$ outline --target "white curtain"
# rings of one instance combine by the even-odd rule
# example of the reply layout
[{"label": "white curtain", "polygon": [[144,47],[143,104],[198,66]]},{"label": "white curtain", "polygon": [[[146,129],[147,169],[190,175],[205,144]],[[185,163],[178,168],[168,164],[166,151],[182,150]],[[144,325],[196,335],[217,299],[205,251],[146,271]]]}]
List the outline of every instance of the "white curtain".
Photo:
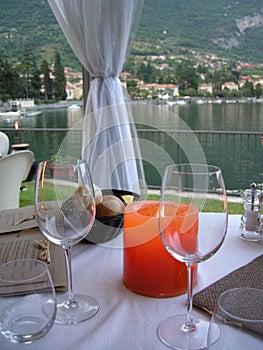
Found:
[{"label": "white curtain", "polygon": [[127,95],[120,82],[119,77],[131,49],[137,27],[140,19],[143,6],[143,0],[49,0],[50,5],[70,45],[83,66],[93,78],[86,104],[85,117],[83,129],[82,157],[88,162],[94,182],[104,189],[115,189],[137,191],[136,187],[140,181],[144,181],[144,175],[138,140],[131,111],[127,103]]}]

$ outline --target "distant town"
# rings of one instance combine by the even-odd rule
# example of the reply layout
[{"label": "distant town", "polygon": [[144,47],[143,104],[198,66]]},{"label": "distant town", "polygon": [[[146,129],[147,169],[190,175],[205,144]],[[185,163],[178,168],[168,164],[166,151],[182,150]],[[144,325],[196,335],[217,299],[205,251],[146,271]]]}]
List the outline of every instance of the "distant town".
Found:
[{"label": "distant town", "polygon": [[[129,95],[134,99],[141,99],[169,101],[188,98],[210,99],[214,98],[219,99],[245,99],[249,98],[262,99],[263,95],[263,64],[256,65],[245,62],[235,62],[219,57],[214,54],[209,54],[201,55],[194,51],[187,50],[187,55],[170,56],[162,55],[133,56],[127,67],[120,75],[120,79],[123,85],[128,91]],[[83,87],[82,72],[73,72],[70,67],[65,67],[64,71],[66,80],[66,86],[67,100],[82,99],[83,91]]]},{"label": "distant town", "polygon": [[[219,102],[223,100],[242,101],[252,100],[261,101],[263,97],[263,64],[254,64],[222,58],[212,53],[201,54],[192,50],[181,48],[180,54],[174,55],[131,55],[123,70],[119,75],[119,79],[131,98],[135,100],[149,100],[167,103],[196,100],[200,102],[207,100]],[[49,64],[45,59],[38,65],[34,56],[30,51],[25,51],[20,62],[11,65],[6,56],[0,54],[0,108],[8,101],[17,100],[33,100],[37,104],[49,104],[61,101],[83,100],[83,71],[81,67],[73,69],[68,66],[64,67],[59,53],[55,52],[53,61]],[[94,79],[90,75],[90,80]]]}]

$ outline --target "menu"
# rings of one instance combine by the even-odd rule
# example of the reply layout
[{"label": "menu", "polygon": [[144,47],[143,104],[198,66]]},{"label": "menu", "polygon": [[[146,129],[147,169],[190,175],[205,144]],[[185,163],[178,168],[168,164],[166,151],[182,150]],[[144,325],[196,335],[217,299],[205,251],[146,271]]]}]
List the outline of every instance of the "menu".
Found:
[{"label": "menu", "polygon": [[25,229],[36,227],[38,227],[34,212],[34,206],[26,206],[28,207],[24,207],[15,209],[4,210],[0,211],[0,233],[4,233],[22,230]]},{"label": "menu", "polygon": [[0,264],[13,260],[28,258],[29,259],[38,259],[47,263],[51,275],[56,289],[58,291],[67,290],[67,273],[64,252],[63,248],[48,241],[39,230],[34,215],[34,207],[26,207],[24,208],[0,211]]}]

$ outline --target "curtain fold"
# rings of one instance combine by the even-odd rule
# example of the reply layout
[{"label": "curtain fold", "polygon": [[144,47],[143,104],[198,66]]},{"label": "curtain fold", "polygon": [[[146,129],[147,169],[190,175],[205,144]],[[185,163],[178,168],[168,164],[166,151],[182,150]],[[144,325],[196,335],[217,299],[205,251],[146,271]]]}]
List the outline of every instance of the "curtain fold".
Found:
[{"label": "curtain fold", "polygon": [[138,140],[133,119],[132,113],[127,103],[128,97],[119,80],[119,76],[130,53],[143,8],[143,0],[49,0],[49,4],[69,43],[82,65],[89,73],[93,79],[91,83],[86,105],[83,133],[82,158],[88,162],[94,180],[101,188],[137,191],[135,184],[144,179],[144,175]]}]

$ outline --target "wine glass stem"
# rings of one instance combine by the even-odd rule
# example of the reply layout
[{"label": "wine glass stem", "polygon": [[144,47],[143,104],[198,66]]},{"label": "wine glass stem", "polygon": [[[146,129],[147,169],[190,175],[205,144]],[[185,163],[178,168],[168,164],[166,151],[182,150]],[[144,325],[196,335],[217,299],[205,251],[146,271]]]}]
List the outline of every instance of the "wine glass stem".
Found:
[{"label": "wine glass stem", "polygon": [[64,252],[66,263],[67,272],[68,282],[68,302],[73,305],[75,303],[74,298],[73,290],[72,275],[71,257],[71,247],[69,246],[64,248]]},{"label": "wine glass stem", "polygon": [[190,264],[191,263],[186,263],[187,271],[187,310],[186,321],[184,325],[182,326],[182,330],[187,333],[195,331],[196,327],[193,322],[192,314],[193,294],[193,277],[194,265]]}]

